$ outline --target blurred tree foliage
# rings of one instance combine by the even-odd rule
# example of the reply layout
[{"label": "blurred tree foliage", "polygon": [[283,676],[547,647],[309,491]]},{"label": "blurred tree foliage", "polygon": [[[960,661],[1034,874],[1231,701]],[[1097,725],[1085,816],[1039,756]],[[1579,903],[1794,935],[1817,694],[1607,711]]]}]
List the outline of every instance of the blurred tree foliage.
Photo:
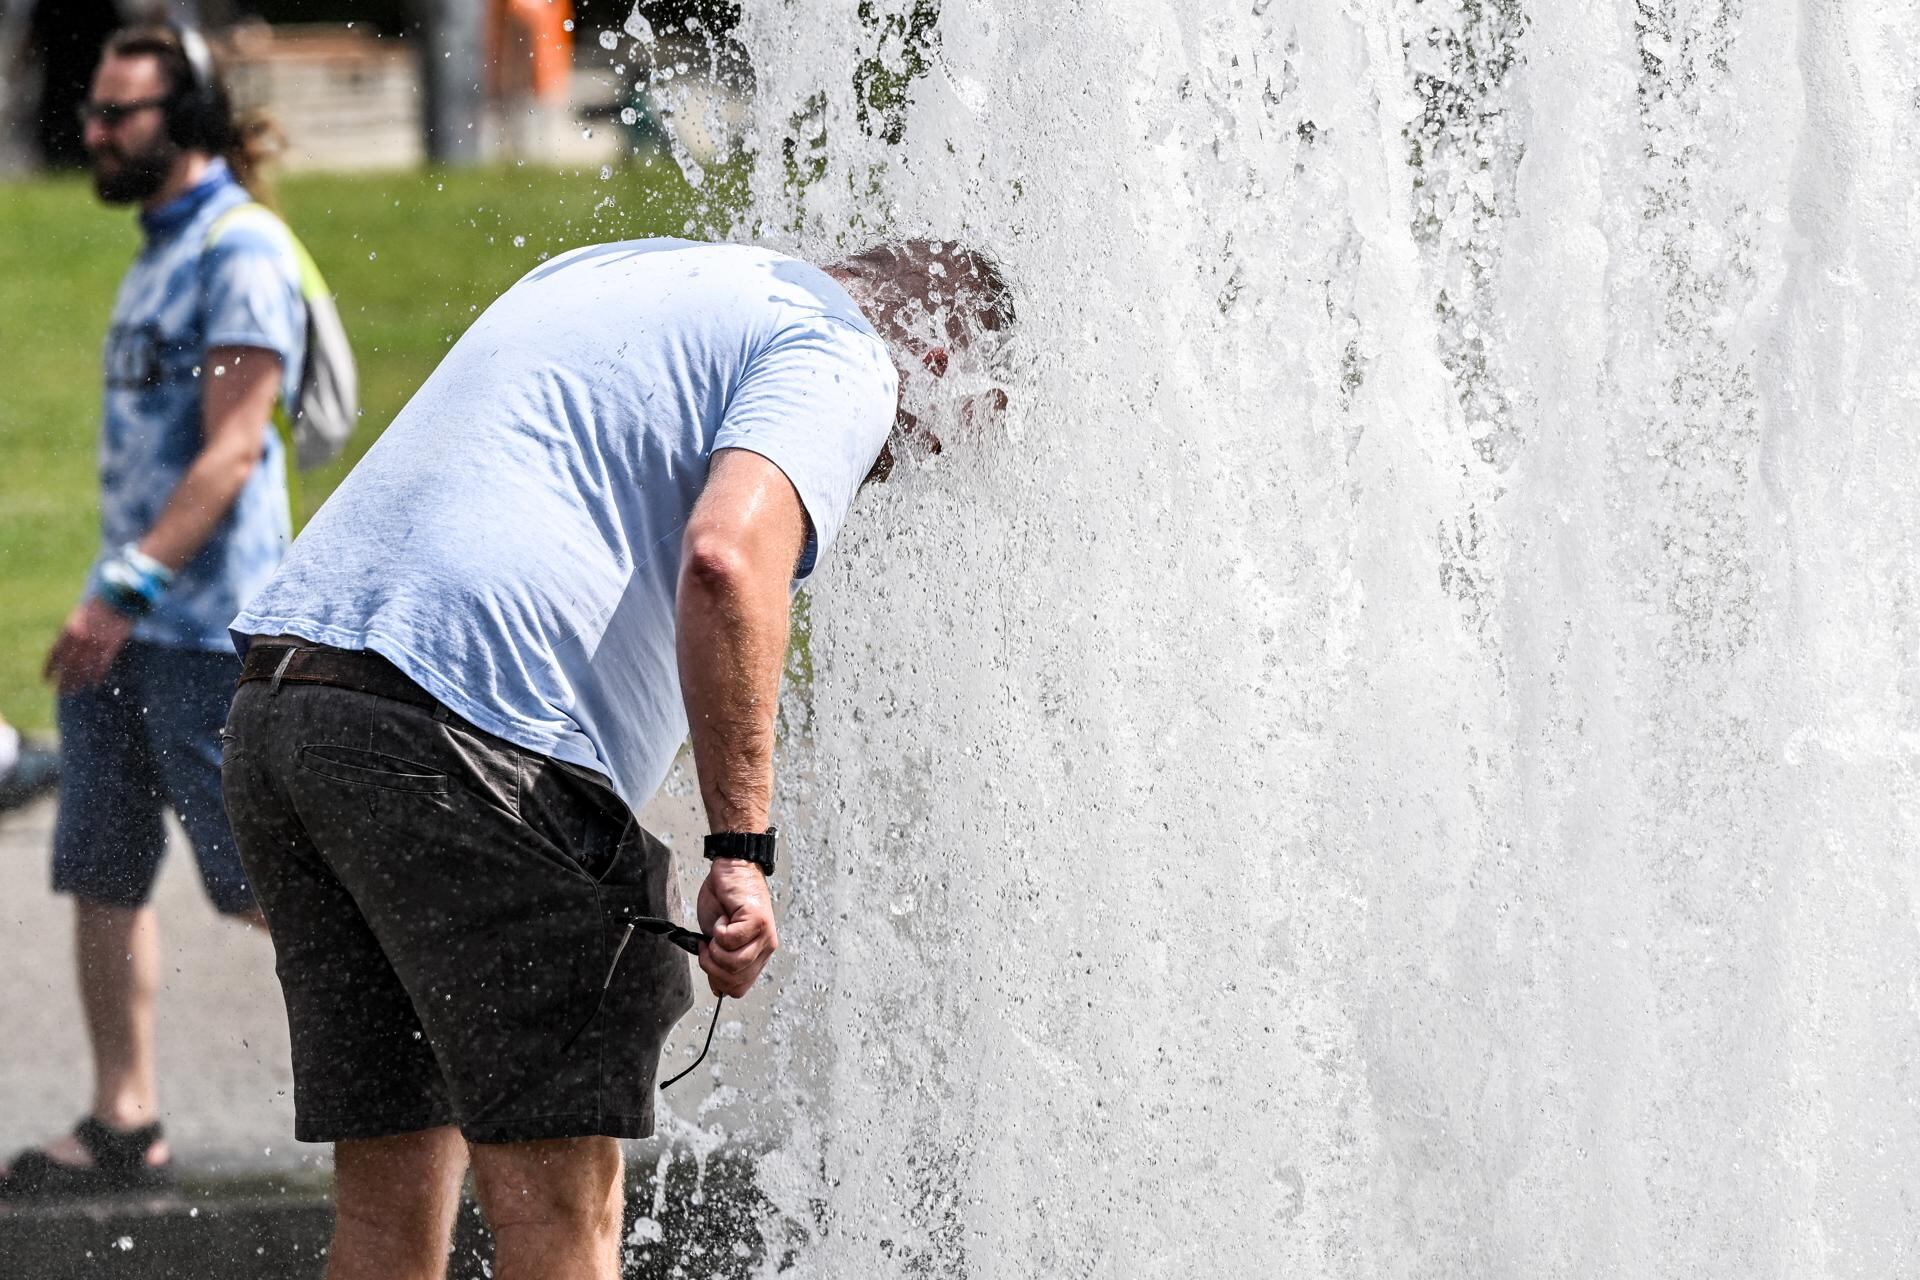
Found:
[{"label": "blurred tree foliage", "polygon": [[[717,34],[731,31],[740,21],[741,5],[735,0],[640,0],[640,12],[657,31],[668,31],[683,25],[688,17],[696,17],[705,28]],[[634,0],[574,0],[576,20],[583,29],[621,28],[635,7]]]},{"label": "blurred tree foliage", "polygon": [[939,0],[914,0],[902,10],[886,8],[874,0],[861,0],[857,11],[860,21],[874,37],[874,51],[857,66],[855,74],[859,124],[870,135],[878,135],[891,144],[898,144],[904,134],[911,82],[927,72],[931,50],[938,43]]},{"label": "blurred tree foliage", "polygon": [[[904,136],[912,82],[927,72],[939,38],[940,0],[860,0],[856,13],[867,34],[865,54],[855,66],[853,82],[857,121],[863,131],[896,145]],[[804,222],[805,191],[825,175],[827,164],[827,97],[824,91],[813,94],[789,122],[789,131],[781,141],[786,187],[795,207],[793,228]]]}]

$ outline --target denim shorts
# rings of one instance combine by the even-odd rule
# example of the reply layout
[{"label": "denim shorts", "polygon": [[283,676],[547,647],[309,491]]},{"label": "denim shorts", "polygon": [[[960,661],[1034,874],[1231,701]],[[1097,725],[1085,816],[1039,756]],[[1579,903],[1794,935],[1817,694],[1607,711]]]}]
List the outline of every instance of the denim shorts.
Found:
[{"label": "denim shorts", "polygon": [[592,776],[487,734],[427,697],[422,705],[332,684],[241,684],[230,713],[224,776],[228,809],[273,939],[291,1032],[297,1139],[318,1142],[374,1138],[454,1123],[473,1142],[510,1142],[583,1136],[644,1137],[653,1132],[655,1076],[667,1031],[692,1004],[691,958],[665,940],[623,928],[631,915],[668,916],[669,850],[635,823],[623,801]]},{"label": "denim shorts", "polygon": [[59,697],[56,710],[64,766],[53,843],[54,891],[116,906],[133,907],[147,903],[168,843],[163,810],[172,808],[188,835],[208,895],[217,909],[230,915],[250,911],[254,900],[222,805],[220,731],[241,667],[233,652],[175,649],[136,641],[127,644],[98,686]]}]

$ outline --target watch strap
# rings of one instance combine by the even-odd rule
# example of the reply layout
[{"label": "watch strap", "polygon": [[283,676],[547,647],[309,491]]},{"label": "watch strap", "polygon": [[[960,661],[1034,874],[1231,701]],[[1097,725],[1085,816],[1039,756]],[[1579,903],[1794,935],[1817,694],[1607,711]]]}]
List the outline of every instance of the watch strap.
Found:
[{"label": "watch strap", "polygon": [[705,837],[703,853],[707,859],[730,858],[752,862],[770,877],[775,869],[775,851],[777,840],[777,828],[771,827],[764,832],[718,832],[709,834]]}]

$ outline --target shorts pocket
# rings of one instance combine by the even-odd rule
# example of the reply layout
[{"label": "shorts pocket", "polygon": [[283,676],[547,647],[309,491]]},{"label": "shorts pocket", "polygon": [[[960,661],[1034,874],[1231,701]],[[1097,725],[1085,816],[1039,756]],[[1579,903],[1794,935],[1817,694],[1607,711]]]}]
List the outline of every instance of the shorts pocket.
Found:
[{"label": "shorts pocket", "polygon": [[609,952],[609,964],[603,975],[602,1015],[631,1043],[656,1056],[673,1024],[692,1006],[694,958],[665,938],[632,928],[633,917],[665,917],[664,896],[648,886],[604,886],[600,889],[602,930]]},{"label": "shorts pocket", "polygon": [[450,782],[446,774],[435,771],[429,766],[384,753],[337,745],[317,744],[300,748],[299,763],[302,768],[340,782],[418,794],[445,795]]}]

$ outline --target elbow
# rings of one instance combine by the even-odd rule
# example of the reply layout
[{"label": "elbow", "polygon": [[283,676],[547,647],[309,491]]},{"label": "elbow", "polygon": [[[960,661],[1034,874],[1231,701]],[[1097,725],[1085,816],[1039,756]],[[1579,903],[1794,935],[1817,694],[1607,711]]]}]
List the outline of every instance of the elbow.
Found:
[{"label": "elbow", "polygon": [[750,574],[748,558],[741,548],[724,538],[708,536],[690,538],[683,550],[681,573],[682,592],[691,591],[713,598],[735,597],[743,592]]}]

